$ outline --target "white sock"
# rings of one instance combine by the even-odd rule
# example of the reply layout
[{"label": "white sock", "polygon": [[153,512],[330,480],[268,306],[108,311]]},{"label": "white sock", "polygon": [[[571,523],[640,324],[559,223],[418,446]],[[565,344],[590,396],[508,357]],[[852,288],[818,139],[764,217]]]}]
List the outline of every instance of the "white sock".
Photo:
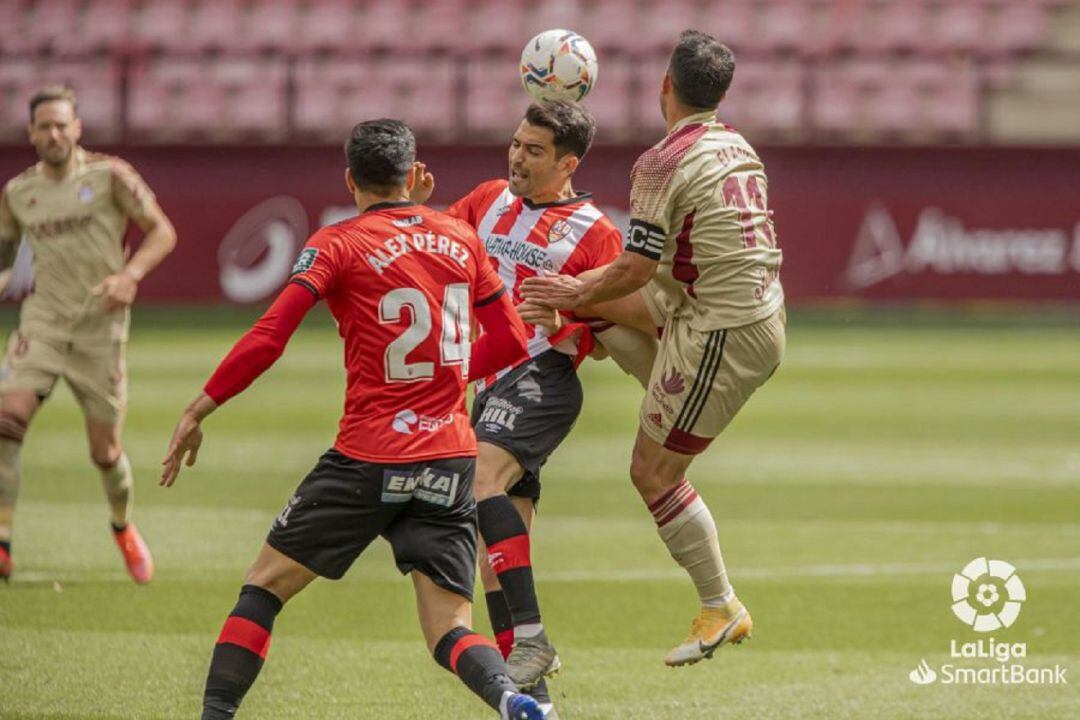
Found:
[{"label": "white sock", "polygon": [[513,627],[514,636],[515,640],[520,639],[536,637],[544,631],[544,627],[542,623],[531,623],[527,624],[519,625]]},{"label": "white sock", "polygon": [[686,479],[651,505],[650,509],[658,524],[658,532],[672,556],[689,574],[696,587],[703,607],[722,607],[735,595],[728,580],[723,558],[720,550],[715,522],[708,508],[690,483]]}]

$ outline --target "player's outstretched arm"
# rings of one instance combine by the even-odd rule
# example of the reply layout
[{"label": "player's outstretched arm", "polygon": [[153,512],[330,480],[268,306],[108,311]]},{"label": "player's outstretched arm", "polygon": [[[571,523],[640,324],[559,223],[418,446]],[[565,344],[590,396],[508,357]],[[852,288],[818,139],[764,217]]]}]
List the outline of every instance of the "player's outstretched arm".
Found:
[{"label": "player's outstretched arm", "polygon": [[181,459],[187,454],[187,466],[193,465],[202,439],[201,421],[215,409],[245,389],[280,357],[293,333],[315,302],[315,295],[306,286],[290,282],[266,312],[234,346],[209,379],[202,392],[183,412],[178,422],[163,463],[162,486],[171,486],[179,472]]},{"label": "player's outstretched arm", "polygon": [[521,286],[522,296],[527,300],[547,305],[558,309],[569,310],[586,307],[625,296],[643,287],[655,273],[658,262],[635,252],[623,252],[616,260],[602,268],[603,272],[591,271],[576,277],[561,275],[539,276],[524,279]]},{"label": "player's outstretched arm", "polygon": [[16,258],[22,232],[8,204],[4,191],[0,188],[0,295],[4,292],[11,277],[11,270]]},{"label": "player's outstretched arm", "polygon": [[490,375],[522,358],[527,352],[527,339],[525,326],[514,307],[509,295],[503,291],[496,299],[475,308],[475,314],[484,332],[471,346],[468,382]]}]

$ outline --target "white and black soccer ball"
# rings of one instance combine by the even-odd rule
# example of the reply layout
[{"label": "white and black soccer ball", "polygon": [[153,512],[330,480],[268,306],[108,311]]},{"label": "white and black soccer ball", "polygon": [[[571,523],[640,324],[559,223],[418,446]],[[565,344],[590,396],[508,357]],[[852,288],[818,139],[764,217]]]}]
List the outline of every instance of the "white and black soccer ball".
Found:
[{"label": "white and black soccer ball", "polygon": [[584,37],[572,31],[564,29],[552,29],[542,32],[531,39],[522,52],[520,70],[524,88],[537,100],[549,100],[556,99],[578,102],[585,98],[595,84],[598,72],[598,63],[594,49]]}]

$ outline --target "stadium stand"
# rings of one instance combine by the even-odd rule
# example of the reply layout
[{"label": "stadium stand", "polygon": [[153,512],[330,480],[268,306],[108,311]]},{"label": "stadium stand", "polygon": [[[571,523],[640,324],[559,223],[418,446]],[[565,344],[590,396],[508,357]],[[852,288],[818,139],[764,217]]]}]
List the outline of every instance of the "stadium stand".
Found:
[{"label": "stadium stand", "polygon": [[[1024,131],[1018,104],[1077,86],[1063,77],[1077,70],[1080,48],[1061,33],[1080,34],[1080,3],[1064,0],[671,0],[661,3],[638,0],[546,0],[461,0],[381,2],[374,0],[4,0],[0,5],[0,141],[21,138],[25,97],[31,88],[48,81],[68,81],[81,93],[83,114],[97,139],[141,142],[336,139],[354,118],[382,112],[408,118],[426,139],[481,141],[504,135],[526,98],[518,91],[517,58],[523,39],[550,27],[567,26],[585,34],[601,54],[599,80],[588,105],[600,119],[607,141],[630,142],[653,136],[663,125],[656,111],[657,86],[672,39],[685,27],[700,27],[724,39],[737,51],[739,69],[724,118],[759,139],[782,142],[976,142],[1046,139]],[[1080,132],[1063,121],[1046,129],[1074,140]],[[1038,67],[1061,80],[1040,81]]]}]

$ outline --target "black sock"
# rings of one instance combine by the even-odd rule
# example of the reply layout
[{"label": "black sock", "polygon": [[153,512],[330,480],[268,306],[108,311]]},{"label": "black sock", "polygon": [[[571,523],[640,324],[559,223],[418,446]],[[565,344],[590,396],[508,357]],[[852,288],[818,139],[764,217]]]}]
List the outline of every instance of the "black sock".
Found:
[{"label": "black sock", "polygon": [[[513,626],[511,613],[504,594],[501,590],[484,593],[491,625],[495,635],[496,643],[504,659],[509,656],[513,643]],[[550,703],[551,699],[545,679],[541,678],[540,682],[531,690],[526,692],[542,703]]]},{"label": "black sock", "polygon": [[0,540],[0,549],[3,549],[9,556],[11,552],[11,540]]},{"label": "black sock", "polygon": [[477,506],[478,526],[488,550],[489,561],[498,578],[510,610],[514,626],[542,622],[533,579],[529,535],[525,524],[509,497],[503,494],[480,501]]},{"label": "black sock", "polygon": [[225,622],[214,650],[205,689],[203,720],[219,720],[234,716],[245,694],[255,680],[262,667],[270,642],[273,623],[283,604],[272,592],[253,585],[244,585],[236,605]]},{"label": "black sock", "polygon": [[464,627],[456,627],[439,640],[434,651],[434,657],[439,664],[457,675],[465,685],[494,709],[498,710],[505,692],[517,693],[517,689],[506,673],[505,662],[500,652],[489,639]]}]

